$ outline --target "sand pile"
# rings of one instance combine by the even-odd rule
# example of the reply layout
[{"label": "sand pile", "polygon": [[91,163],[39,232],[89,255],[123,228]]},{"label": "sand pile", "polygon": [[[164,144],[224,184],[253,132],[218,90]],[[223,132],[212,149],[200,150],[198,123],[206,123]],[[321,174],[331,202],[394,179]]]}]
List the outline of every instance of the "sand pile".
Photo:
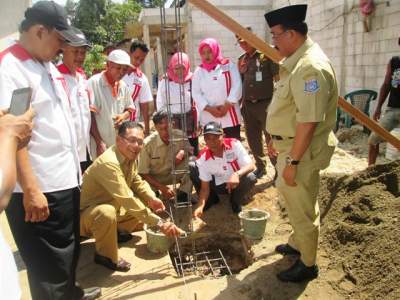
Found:
[{"label": "sand pile", "polygon": [[328,270],[336,270],[338,274],[345,274],[339,279],[331,282],[335,289],[341,293],[345,298],[354,299],[373,299],[377,298],[390,299],[400,299],[400,185],[400,160],[388,164],[376,166],[350,176],[337,176],[325,177],[321,183],[320,199],[322,220],[321,233],[321,246],[327,253],[330,260]]}]

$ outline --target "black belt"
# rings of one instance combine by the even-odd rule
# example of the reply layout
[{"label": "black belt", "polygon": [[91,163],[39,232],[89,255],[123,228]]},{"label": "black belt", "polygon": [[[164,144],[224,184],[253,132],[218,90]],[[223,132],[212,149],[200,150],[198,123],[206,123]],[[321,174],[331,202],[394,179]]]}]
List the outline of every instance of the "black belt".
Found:
[{"label": "black belt", "polygon": [[277,135],[271,135],[271,138],[275,140],[282,140],[289,139],[293,139],[293,137],[284,137]]}]

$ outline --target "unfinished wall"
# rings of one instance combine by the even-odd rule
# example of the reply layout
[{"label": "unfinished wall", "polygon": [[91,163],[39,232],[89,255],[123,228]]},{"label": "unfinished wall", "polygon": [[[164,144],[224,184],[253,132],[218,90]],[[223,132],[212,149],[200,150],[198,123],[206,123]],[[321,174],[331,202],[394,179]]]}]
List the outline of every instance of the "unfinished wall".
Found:
[{"label": "unfinished wall", "polygon": [[[190,4],[187,8],[189,17],[189,53],[194,66],[199,65],[200,59],[197,49],[200,41],[207,37],[211,37],[215,38],[220,42],[224,56],[236,61],[237,57],[242,53],[242,51],[236,41],[234,34],[199,10]],[[211,0],[210,2],[218,7],[241,24],[251,26],[255,33],[262,38],[266,38],[266,24],[263,16],[268,6],[265,0]]]},{"label": "unfinished wall", "polygon": [[[309,7],[307,18],[310,30],[310,35],[314,41],[318,42],[322,48],[332,61],[335,68],[340,86],[340,93],[343,95],[353,90],[366,88],[378,91],[383,80],[388,60],[394,55],[400,55],[400,48],[397,43],[400,35],[400,0],[391,0],[387,1],[375,0],[376,9],[371,18],[370,32],[364,32],[362,17],[359,11],[359,0],[336,0],[332,1],[318,0],[299,1],[291,0],[291,4],[307,3]],[[288,0],[274,0],[271,7],[275,9],[288,4]]]}]

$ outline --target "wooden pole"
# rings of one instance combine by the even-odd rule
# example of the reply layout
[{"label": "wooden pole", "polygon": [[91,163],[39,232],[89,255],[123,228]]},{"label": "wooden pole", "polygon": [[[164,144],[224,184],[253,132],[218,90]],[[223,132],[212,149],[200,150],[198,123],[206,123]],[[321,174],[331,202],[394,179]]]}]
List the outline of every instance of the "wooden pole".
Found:
[{"label": "wooden pole", "polygon": [[[219,23],[245,40],[248,44],[262,52],[275,62],[279,63],[283,58],[279,52],[257,36],[242,26],[236,21],[206,0],[189,0],[189,2],[198,8]],[[385,129],[362,112],[353,106],[340,96],[337,104],[347,113],[348,113],[360,122],[360,123],[376,133],[395,147],[400,150],[400,140],[398,139]]]}]

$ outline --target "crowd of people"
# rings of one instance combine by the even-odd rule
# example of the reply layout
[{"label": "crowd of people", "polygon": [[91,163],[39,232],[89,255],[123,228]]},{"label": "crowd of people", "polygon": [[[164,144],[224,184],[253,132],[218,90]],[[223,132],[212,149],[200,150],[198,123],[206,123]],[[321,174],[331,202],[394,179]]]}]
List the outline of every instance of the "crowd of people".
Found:
[{"label": "crowd of people", "polygon": [[[337,141],[333,133],[338,95],[337,83],[331,63],[318,45],[310,39],[305,21],[307,5],[295,5],[268,12],[265,16],[275,46],[285,59],[279,66],[237,35],[235,40],[245,52],[236,60],[225,58],[216,39],[208,38],[201,41],[198,48],[201,62],[192,73],[188,55],[182,52],[173,53],[168,64],[167,73],[160,78],[157,95],[154,100],[146,75],[140,69],[149,51],[148,45],[134,40],[128,52],[117,48],[108,53],[105,70],[87,79],[82,67],[86,53],[91,46],[81,31],[68,25],[66,10],[54,2],[40,1],[27,9],[21,23],[19,40],[0,54],[0,128],[2,161],[0,165],[1,211],[5,209],[8,221],[21,256],[26,265],[32,299],[95,299],[102,293],[98,287],[83,289],[76,281],[80,237],[95,238],[94,262],[112,270],[127,272],[132,264],[118,255],[118,244],[130,240],[132,231],[142,230],[144,224],[155,227],[168,236],[179,236],[185,232],[171,222],[158,216],[172,198],[183,203],[189,201],[193,186],[198,196],[191,200],[194,206],[193,217],[200,217],[224,195],[228,194],[233,213],[241,212],[243,200],[258,180],[265,175],[268,159],[277,169],[271,178],[285,200],[293,231],[287,244],[276,246],[277,253],[298,256],[295,265],[277,274],[279,280],[295,282],[314,279],[319,275],[316,262],[319,230],[318,188],[320,170],[328,166]],[[0,250],[7,254],[0,257],[11,276],[0,276],[0,287],[13,287],[0,291],[0,298],[15,299],[20,298],[15,265],[0,235]],[[31,108],[20,117],[7,114],[14,90],[26,87],[32,88]],[[241,125],[243,125],[254,161],[241,143]],[[61,50],[62,62],[56,66],[51,62]],[[200,148],[199,135],[204,138],[205,146]],[[151,117],[150,110],[153,101],[156,109]],[[180,186],[176,189],[170,186],[176,183]],[[174,174],[173,170],[187,171]],[[175,134],[185,138],[174,139]]]}]

